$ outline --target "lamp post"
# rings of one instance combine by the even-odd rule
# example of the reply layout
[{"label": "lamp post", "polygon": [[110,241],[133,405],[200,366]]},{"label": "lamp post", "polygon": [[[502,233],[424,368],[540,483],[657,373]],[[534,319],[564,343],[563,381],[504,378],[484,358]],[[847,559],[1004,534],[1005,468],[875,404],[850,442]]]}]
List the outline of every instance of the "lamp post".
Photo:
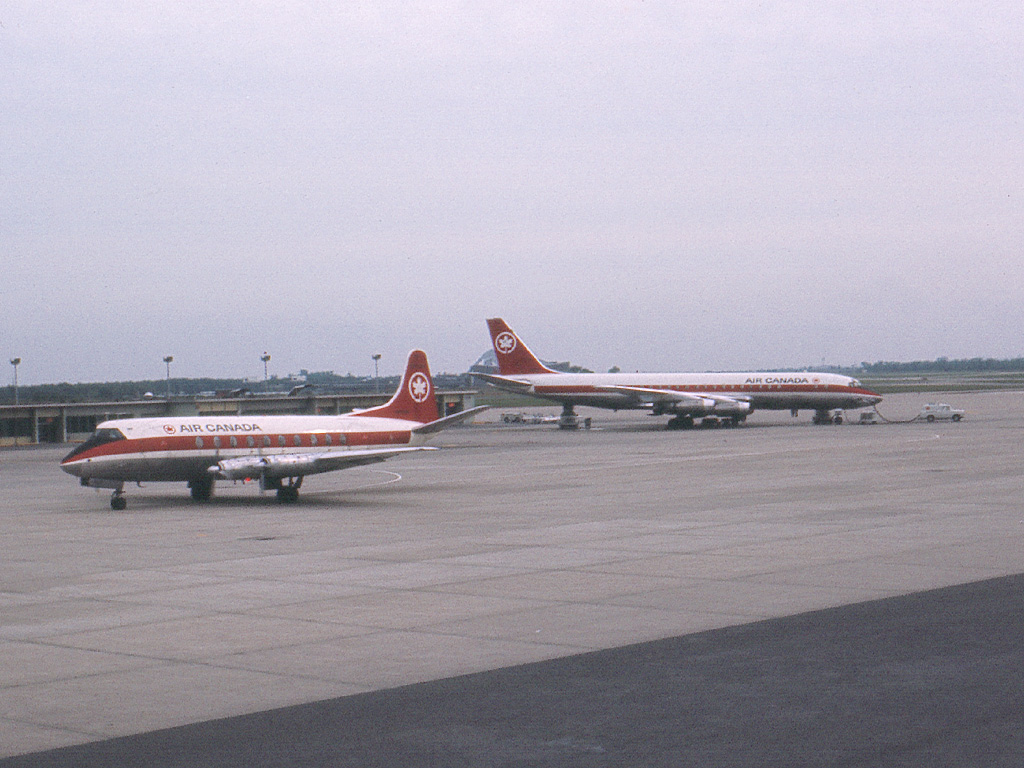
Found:
[{"label": "lamp post", "polygon": [[171,398],[170,379],[170,365],[173,360],[173,356],[165,356],[163,359],[166,365],[167,396],[168,402]]},{"label": "lamp post", "polygon": [[17,357],[10,360],[10,362],[14,368],[14,405],[19,405],[18,390],[18,367],[21,362],[21,357]]},{"label": "lamp post", "polygon": [[264,375],[265,385],[264,387],[265,391],[268,390],[268,364],[271,358],[270,354],[264,352],[260,359],[264,365]]},{"label": "lamp post", "polygon": [[375,392],[379,393],[379,376],[378,363],[382,356],[381,354],[377,353],[372,355],[372,358],[374,362],[375,373],[374,377],[375,381]]}]

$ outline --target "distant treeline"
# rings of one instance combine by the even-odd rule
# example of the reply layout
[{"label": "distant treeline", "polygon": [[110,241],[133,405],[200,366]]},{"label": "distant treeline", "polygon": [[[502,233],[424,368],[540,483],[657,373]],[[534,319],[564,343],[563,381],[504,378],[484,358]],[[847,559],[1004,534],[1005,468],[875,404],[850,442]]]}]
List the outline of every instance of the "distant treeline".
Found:
[{"label": "distant treeline", "polygon": [[[383,393],[392,392],[399,384],[399,376],[380,377],[376,382],[372,377],[344,376],[329,372],[305,373],[303,378],[271,378],[266,382],[255,382],[241,379],[201,378],[171,378],[169,385],[173,397],[224,396],[264,393],[287,393],[297,386],[307,384],[313,392],[325,394],[366,392],[378,389]],[[110,402],[142,399],[147,396],[167,397],[168,380],[153,380],[86,383],[68,383],[18,386],[18,401],[23,404],[36,403]],[[955,359],[941,357],[930,361],[897,362],[893,361],[865,362],[853,367],[819,366],[818,370],[832,370],[865,375],[991,372],[1024,372],[1024,357],[1008,359],[981,358]],[[477,388],[480,384],[468,374],[443,374],[434,375],[436,386],[443,389]],[[0,387],[0,405],[11,405],[14,401],[14,386]],[[591,372],[585,368],[564,362],[549,364],[556,370],[571,372]]]},{"label": "distant treeline", "polygon": [[903,362],[880,361],[874,363],[862,362],[859,369],[865,374],[932,373],[1008,372],[1017,372],[1024,371],[1024,357],[1009,359],[1000,359],[988,358],[950,359],[946,357],[941,357],[935,360]]},{"label": "distant treeline", "polygon": [[[147,395],[162,397],[166,396],[169,384],[172,395],[194,396],[204,392],[213,392],[237,389],[247,385],[240,379],[221,379],[205,378],[197,379],[173,378],[169,380],[155,380],[82,383],[67,383],[19,386],[18,397],[20,403],[111,402],[142,399]],[[0,400],[5,404],[13,403],[13,385],[2,389]]]},{"label": "distant treeline", "polygon": [[[154,380],[112,382],[46,384],[18,387],[18,402],[22,404],[94,402],[114,402],[143,399],[147,397],[165,398],[169,390],[172,397],[221,396],[241,396],[264,393],[287,394],[295,387],[306,384],[310,393],[336,394],[379,391],[383,393],[393,392],[401,379],[397,376],[380,377],[376,382],[372,377],[343,376],[328,372],[307,373],[302,379],[272,377],[266,382],[254,382],[241,379],[201,378],[177,378]],[[467,374],[459,375],[440,374],[434,376],[436,386],[445,389],[465,388],[471,386],[471,379]],[[0,387],[0,405],[14,404],[14,386]]]}]

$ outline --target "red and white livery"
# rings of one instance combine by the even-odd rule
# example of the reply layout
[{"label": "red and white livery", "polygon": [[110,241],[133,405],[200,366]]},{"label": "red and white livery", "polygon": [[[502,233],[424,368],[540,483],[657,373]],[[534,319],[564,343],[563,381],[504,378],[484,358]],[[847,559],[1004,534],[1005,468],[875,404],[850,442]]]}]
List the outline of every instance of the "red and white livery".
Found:
[{"label": "red and white livery", "polygon": [[119,419],[101,423],[90,439],[70,452],[61,462],[61,469],[80,478],[82,486],[112,489],[111,507],[125,509],[124,485],[131,482],[170,481],[187,482],[193,498],[203,502],[211,497],[216,479],[259,481],[261,489],[275,489],[279,501],[295,501],[304,476],[379,462],[403,453],[436,449],[422,444],[430,435],[486,409],[485,405],[440,418],[426,354],[418,350],[410,353],[402,382],[392,398],[382,406],[336,416],[309,415],[182,417]]},{"label": "red and white livery", "polygon": [[564,406],[560,424],[569,428],[577,423],[573,406],[580,405],[611,409],[648,409],[654,415],[671,414],[670,428],[693,426],[695,417],[738,424],[756,409],[791,410],[795,416],[800,409],[815,410],[814,423],[827,423],[839,418],[832,416],[832,410],[870,407],[881,401],[881,396],[867,389],[856,379],[836,374],[808,372],[666,373],[566,373],[556,371],[543,364],[500,317],[487,320],[500,374],[473,374],[501,389],[560,402]]}]

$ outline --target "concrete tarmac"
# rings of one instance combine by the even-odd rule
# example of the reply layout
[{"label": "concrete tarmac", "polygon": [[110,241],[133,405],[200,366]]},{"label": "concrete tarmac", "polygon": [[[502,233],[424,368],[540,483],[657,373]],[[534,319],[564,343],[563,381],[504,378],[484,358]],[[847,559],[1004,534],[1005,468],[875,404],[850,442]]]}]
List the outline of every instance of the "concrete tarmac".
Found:
[{"label": "concrete tarmac", "polygon": [[[249,486],[220,484],[211,504],[195,505],[176,484],[130,489],[128,512],[110,512],[106,494],[80,488],[55,465],[64,449],[23,449],[0,453],[0,756],[26,755],[11,764],[95,755],[101,740],[186,725],[184,743],[204,744],[201,733],[217,732],[222,745],[289,705],[339,708],[353,719],[308,721],[330,743],[379,745],[387,728],[365,712],[395,712],[424,719],[401,764],[444,764],[439,756],[491,750],[496,759],[462,764],[614,765],[649,751],[647,764],[727,764],[766,737],[758,728],[724,728],[730,749],[687,753],[675,733],[697,711],[770,711],[775,687],[755,685],[768,669],[794,669],[842,625],[861,666],[843,667],[843,654],[811,664],[806,691],[830,691],[822,680],[848,681],[851,668],[876,670],[858,682],[867,690],[886,681],[875,647],[898,621],[878,630],[862,603],[946,587],[955,591],[916,596],[917,626],[943,627],[954,608],[980,606],[956,625],[965,628],[936,664],[934,631],[921,634],[922,650],[889,660],[892,673],[911,668],[932,685],[908,686],[912,713],[927,710],[937,688],[970,705],[1014,689],[1019,661],[1001,605],[1019,616],[1019,580],[1000,578],[1024,573],[1024,487],[1017,450],[1024,428],[1021,393],[977,393],[942,397],[969,411],[964,423],[819,426],[781,414],[755,414],[745,428],[668,432],[660,418],[592,411],[594,430],[569,433],[548,427],[475,426],[443,433],[437,442],[444,450],[307,480],[299,505],[281,507]],[[669,674],[658,691],[648,672],[690,666],[694,637],[711,657],[746,660],[727,669],[730,686],[704,686],[706,701]],[[575,700],[573,679],[594,681],[591,660],[607,672],[597,689],[579,688],[599,709],[578,708],[580,728],[531,731],[530,712],[555,712],[556,689]],[[499,703],[503,676],[530,669],[522,699],[494,709],[465,709],[483,690]],[[965,719],[992,744],[1020,757],[1008,718]],[[881,410],[891,418],[912,416],[928,395],[888,397]],[[295,751],[281,744],[263,764],[297,764],[309,734],[292,728]],[[433,719],[452,709],[492,714],[445,730]],[[660,701],[679,716],[653,729],[641,727]],[[674,648],[670,663],[636,663],[653,649]],[[364,730],[332,739],[327,723],[363,724]],[[802,642],[764,643],[793,626]],[[524,755],[508,753],[521,724]],[[140,744],[154,734],[105,744]],[[722,668],[712,665],[705,680],[718,680]],[[742,653],[729,645],[751,637]]]}]

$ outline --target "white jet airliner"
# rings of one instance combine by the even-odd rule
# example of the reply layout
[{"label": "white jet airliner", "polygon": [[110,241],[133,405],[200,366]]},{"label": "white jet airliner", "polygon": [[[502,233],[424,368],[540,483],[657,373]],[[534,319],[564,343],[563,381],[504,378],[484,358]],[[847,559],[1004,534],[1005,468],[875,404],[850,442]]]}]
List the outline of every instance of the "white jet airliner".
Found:
[{"label": "white jet airliner", "polygon": [[188,482],[193,500],[204,501],[211,497],[215,480],[258,480],[262,489],[275,489],[279,502],[295,501],[304,476],[379,462],[402,453],[436,449],[422,445],[426,437],[486,409],[485,405],[440,418],[426,355],[419,349],[410,353],[403,379],[396,393],[385,405],[342,415],[303,415],[141,418],[112,420],[100,424],[90,439],[70,452],[61,462],[62,470],[80,478],[82,486],[112,489],[111,508],[125,510],[124,483],[155,481]]},{"label": "white jet airliner", "polygon": [[667,424],[671,428],[692,427],[697,416],[711,423],[739,424],[756,409],[790,410],[795,416],[800,409],[814,409],[814,423],[840,422],[841,416],[832,417],[832,410],[869,407],[881,401],[881,396],[867,389],[856,379],[838,374],[806,372],[661,373],[566,373],[556,371],[544,365],[500,317],[487,320],[501,375],[473,373],[500,389],[560,402],[564,408],[559,425],[570,428],[578,423],[573,406],[580,405],[611,409],[648,409],[655,415],[669,414],[675,417]]}]

